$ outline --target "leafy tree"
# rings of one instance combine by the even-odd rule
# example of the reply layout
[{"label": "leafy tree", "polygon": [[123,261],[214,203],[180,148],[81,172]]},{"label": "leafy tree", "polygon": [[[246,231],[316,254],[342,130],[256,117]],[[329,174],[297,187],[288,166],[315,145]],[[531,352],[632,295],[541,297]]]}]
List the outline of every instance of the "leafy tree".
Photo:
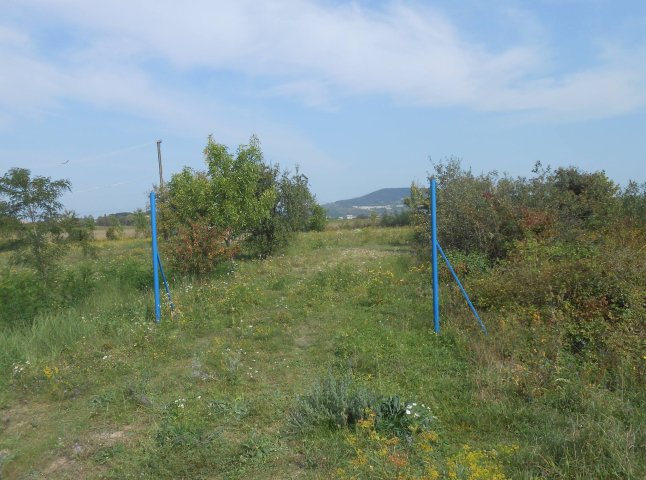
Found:
[{"label": "leafy tree", "polygon": [[636,182],[631,180],[626,187],[621,193],[622,212],[624,216],[628,218],[634,223],[643,225],[646,224],[646,182],[639,184]]},{"label": "leafy tree", "polygon": [[138,209],[133,213],[135,230],[135,235],[145,237],[150,235],[150,222],[148,217],[143,209]]},{"label": "leafy tree", "polygon": [[225,146],[217,143],[210,137],[204,151],[207,171],[196,171],[187,167],[172,177],[159,197],[159,231],[169,240],[163,243],[180,270],[206,274],[220,260],[230,258],[244,248],[250,255],[264,257],[286,244],[294,232],[307,230],[316,205],[315,199],[309,190],[307,177],[298,171],[291,176],[288,171],[282,172],[278,165],[265,165],[259,139],[252,135],[248,145],[241,145],[234,156]]},{"label": "leafy tree", "polygon": [[308,186],[308,178],[297,169],[293,176],[287,171],[280,172],[280,167],[277,165],[265,168],[265,174],[260,189],[273,184],[277,192],[274,203],[271,208],[270,215],[258,224],[252,231],[249,237],[248,242],[253,254],[260,257],[265,257],[286,246],[296,232],[325,227],[326,218],[324,209],[318,205]]},{"label": "leafy tree", "polygon": [[[491,259],[505,258],[513,249],[516,242],[529,238],[542,240],[571,242],[588,233],[610,228],[623,214],[626,219],[636,219],[645,204],[636,183],[632,182],[621,196],[618,186],[602,172],[585,173],[574,167],[564,167],[554,170],[537,163],[531,178],[500,176],[497,172],[475,175],[469,170],[462,168],[458,159],[451,158],[435,166],[434,176],[438,182],[438,239],[445,250],[459,250],[467,254],[474,252],[484,253]],[[407,203],[411,209],[411,218],[415,229],[417,242],[421,249],[429,251],[429,210],[428,189],[413,185]]]},{"label": "leafy tree", "polygon": [[[260,143],[257,137],[252,136],[248,145],[241,145],[234,156],[225,145],[215,143],[210,136],[204,152],[207,171],[195,171],[187,167],[173,176],[160,196],[159,207],[159,230],[168,240],[165,245],[178,268],[204,274],[212,269],[218,258],[229,258],[240,249],[240,245],[259,224],[268,217],[276,196],[276,190],[272,182],[264,182],[266,175]],[[204,236],[223,240],[224,248],[216,247],[211,239]],[[186,254],[193,255],[193,260],[187,261]],[[218,254],[207,254],[205,250],[211,250]]]},{"label": "leafy tree", "polygon": [[229,153],[226,146],[215,143],[210,136],[205,152],[206,160],[210,182],[208,213],[216,227],[228,233],[227,244],[231,242],[242,234],[252,229],[269,216],[271,207],[275,200],[277,192],[274,186],[263,183],[264,171],[263,156],[259,140],[254,134],[247,145],[240,145],[235,156]]},{"label": "leafy tree", "polygon": [[69,241],[77,243],[81,248],[85,256],[96,256],[96,248],[93,244],[95,225],[93,217],[91,216],[84,218],[77,217],[75,213],[71,211],[65,211],[61,218],[61,225],[66,234]]},{"label": "leafy tree", "polygon": [[0,215],[2,219],[4,233],[17,237],[24,248],[19,249],[15,257],[15,261],[34,267],[45,280],[64,246],[65,232],[60,196],[71,188],[69,180],[53,180],[49,177],[38,176],[32,177],[30,170],[21,168],[11,168],[0,180]]},{"label": "leafy tree", "polygon": [[114,216],[110,216],[110,225],[106,231],[106,238],[109,240],[117,240],[123,237],[124,229],[118,217]]},{"label": "leafy tree", "polygon": [[324,231],[327,224],[327,213],[324,207],[319,204],[314,204],[311,210],[311,215],[308,222],[308,230],[315,231]]}]

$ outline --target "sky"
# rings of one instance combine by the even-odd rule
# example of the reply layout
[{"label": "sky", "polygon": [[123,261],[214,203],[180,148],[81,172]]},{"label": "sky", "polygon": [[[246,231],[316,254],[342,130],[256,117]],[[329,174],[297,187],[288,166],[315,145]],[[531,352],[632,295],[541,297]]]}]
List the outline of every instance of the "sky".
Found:
[{"label": "sky", "polygon": [[260,138],[266,161],[293,170],[298,165],[321,203],[354,197],[382,188],[409,186],[412,181],[423,182],[434,163],[456,156],[476,173],[494,171],[528,177],[536,161],[553,166],[575,166],[587,171],[602,171],[622,186],[630,179],[646,182],[646,2],[642,0],[417,0],[286,0],[282,1],[152,0],[0,0],[0,176],[13,167],[29,168],[33,174],[71,180],[72,188],[62,202],[80,215],[95,215],[144,208],[152,185],[159,182],[156,141],[160,138],[165,181],[185,167],[204,169],[203,150],[209,134],[233,151],[255,134]]}]

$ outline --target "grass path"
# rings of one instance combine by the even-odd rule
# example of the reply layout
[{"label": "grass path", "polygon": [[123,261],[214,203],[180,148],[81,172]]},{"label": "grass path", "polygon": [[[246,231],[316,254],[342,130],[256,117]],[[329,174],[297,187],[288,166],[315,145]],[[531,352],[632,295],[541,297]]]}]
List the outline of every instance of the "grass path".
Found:
[{"label": "grass path", "polygon": [[[14,345],[16,358],[5,373],[0,401],[0,478],[96,479],[157,478],[189,479],[378,478],[435,478],[447,471],[480,472],[479,478],[504,478],[503,467],[522,471],[523,456],[509,453],[527,445],[528,432],[541,423],[531,405],[510,404],[494,386],[506,381],[499,365],[490,366],[500,377],[493,381],[478,371],[468,347],[470,338],[483,343],[474,322],[461,325],[462,334],[449,326],[439,338],[431,332],[430,285],[416,268],[408,247],[408,229],[362,229],[303,234],[286,254],[263,261],[244,261],[231,265],[207,282],[173,281],[172,286],[178,313],[171,319],[166,309],[162,324],[156,325],[150,320],[150,294],[110,283],[82,306],[40,319],[33,331],[11,336],[4,345]],[[356,384],[385,396],[396,396],[430,406],[437,419],[431,445],[404,458],[405,446],[393,446],[391,440],[342,429],[317,428],[295,435],[289,421],[299,406],[299,397],[330,375],[350,376]],[[145,242],[132,239],[125,249],[101,251],[100,262],[123,262],[126,255],[148,261]],[[455,322],[467,307],[453,308],[449,300],[446,309]],[[429,458],[412,465],[423,454]]]},{"label": "grass path", "polygon": [[[398,359],[398,328],[409,329],[423,319],[387,298],[410,266],[405,230],[334,231],[305,236],[285,255],[262,262],[241,262],[232,271],[206,283],[175,283],[173,290],[180,313],[157,327],[146,319],[148,295],[117,291],[100,293],[66,321],[77,322],[84,333],[58,357],[33,358],[21,374],[13,376],[11,389],[3,394],[3,428],[0,448],[6,478],[101,478],[202,476],[212,478],[316,478],[344,463],[344,455],[332,458],[324,447],[312,453],[313,443],[286,435],[286,418],[297,396],[329,371],[348,368],[384,389],[402,389],[418,394],[426,389],[402,371],[407,369],[405,358]],[[161,429],[183,430],[172,449],[161,445]],[[205,435],[215,435],[206,460],[194,446]],[[170,419],[173,405],[182,405],[183,419]]]}]

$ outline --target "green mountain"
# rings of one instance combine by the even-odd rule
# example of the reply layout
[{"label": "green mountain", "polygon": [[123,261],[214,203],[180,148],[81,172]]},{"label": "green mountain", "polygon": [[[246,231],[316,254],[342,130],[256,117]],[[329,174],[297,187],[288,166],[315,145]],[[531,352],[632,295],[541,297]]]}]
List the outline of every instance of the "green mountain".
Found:
[{"label": "green mountain", "polygon": [[385,213],[393,213],[405,209],[403,199],[410,195],[410,188],[385,188],[370,193],[363,196],[334,202],[323,205],[327,212],[328,216],[332,218],[345,217],[346,215],[363,216],[368,216],[373,212],[382,215]]}]

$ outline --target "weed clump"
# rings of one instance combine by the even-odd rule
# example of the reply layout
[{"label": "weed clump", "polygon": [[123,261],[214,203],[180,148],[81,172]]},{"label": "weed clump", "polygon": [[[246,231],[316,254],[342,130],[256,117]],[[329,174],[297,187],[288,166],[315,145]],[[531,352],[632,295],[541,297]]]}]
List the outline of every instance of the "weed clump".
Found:
[{"label": "weed clump", "polygon": [[289,415],[289,425],[294,433],[302,433],[319,426],[335,429],[342,428],[354,425],[360,420],[366,418],[367,412],[376,404],[376,398],[371,392],[355,384],[351,376],[347,375],[340,377],[336,377],[330,372],[324,379],[313,386],[310,392],[298,398],[296,405]]},{"label": "weed clump", "polygon": [[403,401],[399,396],[385,396],[379,395],[356,383],[351,374],[336,377],[330,372],[323,380],[315,384],[309,392],[298,399],[296,406],[289,416],[289,422],[293,431],[303,433],[315,427],[338,429],[365,425],[365,422],[371,422],[377,431],[409,440],[413,432],[429,430],[436,419],[431,413],[430,407],[414,402]]}]

